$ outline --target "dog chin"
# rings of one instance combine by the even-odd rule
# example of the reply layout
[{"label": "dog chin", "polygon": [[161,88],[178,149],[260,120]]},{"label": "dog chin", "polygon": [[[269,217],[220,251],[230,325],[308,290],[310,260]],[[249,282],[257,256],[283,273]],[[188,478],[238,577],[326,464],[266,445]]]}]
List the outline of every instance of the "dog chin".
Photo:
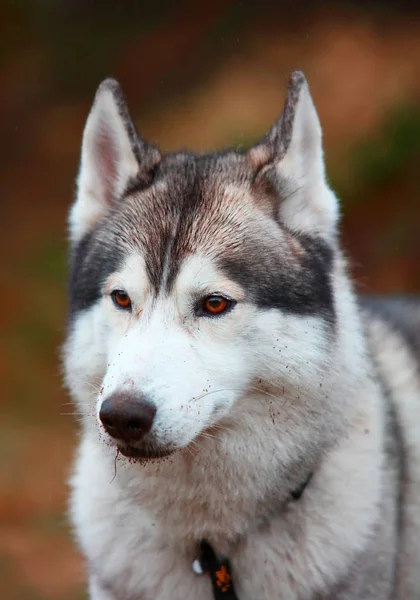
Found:
[{"label": "dog chin", "polygon": [[138,461],[148,461],[157,460],[161,459],[166,458],[172,455],[176,452],[176,448],[167,448],[145,447],[139,448],[139,447],[123,445],[118,445],[117,448],[120,454],[127,458],[131,460]]}]

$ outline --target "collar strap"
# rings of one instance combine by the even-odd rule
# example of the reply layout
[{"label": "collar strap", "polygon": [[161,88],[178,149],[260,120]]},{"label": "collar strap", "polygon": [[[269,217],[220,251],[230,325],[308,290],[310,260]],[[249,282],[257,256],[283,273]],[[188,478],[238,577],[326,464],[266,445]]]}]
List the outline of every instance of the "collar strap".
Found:
[{"label": "collar strap", "polygon": [[[214,600],[239,600],[234,589],[230,565],[228,558],[218,558],[213,549],[204,539],[200,543],[200,553],[199,562],[202,572],[208,572],[211,579],[213,590]],[[313,475],[312,471],[299,487],[291,491],[291,499],[295,501],[299,500],[302,496]]]},{"label": "collar strap", "polygon": [[301,498],[303,494],[313,475],[313,472],[310,472],[306,479],[304,480],[300,486],[291,492],[291,498],[296,501],[300,499]]},{"label": "collar strap", "polygon": [[219,559],[210,545],[203,539],[200,544],[200,556],[199,561],[203,572],[208,572],[212,583],[214,599],[217,600],[238,600],[237,596],[234,589],[229,561],[225,558]]}]

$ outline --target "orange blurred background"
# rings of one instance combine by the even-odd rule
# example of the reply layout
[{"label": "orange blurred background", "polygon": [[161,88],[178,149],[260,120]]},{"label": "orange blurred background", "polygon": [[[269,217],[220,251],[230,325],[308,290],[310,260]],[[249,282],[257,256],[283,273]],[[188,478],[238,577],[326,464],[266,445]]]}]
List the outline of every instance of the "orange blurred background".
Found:
[{"label": "orange blurred background", "polygon": [[1,306],[0,361],[0,561],[1,597],[7,600],[79,600],[84,597],[82,563],[72,544],[65,513],[66,481],[76,440],[71,405],[61,383],[59,348],[64,336],[66,269],[66,214],[73,197],[83,126],[98,83],[107,76],[115,76],[122,84],[140,132],[163,149],[214,149],[229,145],[248,145],[258,139],[280,113],[289,72],[296,67],[305,70],[323,126],[329,176],[342,201],[344,247],[352,259],[351,268],[362,291],[389,292],[420,292],[420,203],[418,196],[420,161],[420,14],[409,1],[338,2],[194,0],[169,1],[47,0],[36,2],[2,0],[0,29],[1,75],[0,114],[1,153],[0,182]]}]

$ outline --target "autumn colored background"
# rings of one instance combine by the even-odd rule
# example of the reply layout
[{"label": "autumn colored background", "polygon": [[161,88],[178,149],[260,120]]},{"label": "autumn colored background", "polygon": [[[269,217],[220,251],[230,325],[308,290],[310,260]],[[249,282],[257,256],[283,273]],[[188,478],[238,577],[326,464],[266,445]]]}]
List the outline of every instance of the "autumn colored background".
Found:
[{"label": "autumn colored background", "polygon": [[84,578],[81,561],[71,543],[65,513],[67,491],[65,483],[77,437],[69,403],[61,382],[59,352],[65,329],[66,245],[65,217],[73,195],[83,126],[98,83],[112,74],[121,81],[140,132],[166,150],[189,147],[198,150],[250,144],[261,136],[281,111],[288,74],[294,67],[305,70],[323,124],[329,176],[342,200],[344,246],[352,258],[352,270],[362,291],[420,293],[420,200],[418,195],[420,162],[420,13],[413,8],[415,2],[341,2],[192,0],[164,1],[58,0],[2,1],[0,26],[1,78],[0,107],[1,346],[0,365],[0,596],[6,600],[82,600]]}]

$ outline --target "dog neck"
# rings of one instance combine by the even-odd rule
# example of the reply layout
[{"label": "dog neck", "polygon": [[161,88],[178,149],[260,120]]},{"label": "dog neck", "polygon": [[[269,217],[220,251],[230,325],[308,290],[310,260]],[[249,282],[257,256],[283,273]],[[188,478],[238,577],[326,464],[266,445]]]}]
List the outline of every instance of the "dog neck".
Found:
[{"label": "dog neck", "polygon": [[[211,546],[206,540],[201,540],[199,547],[199,554],[197,559],[193,562],[192,567],[193,571],[198,574],[202,574],[206,573],[210,578],[212,585],[215,600],[238,600],[235,589],[231,571],[230,562],[228,558],[217,554]],[[310,472],[300,485],[290,493],[290,499],[294,501],[300,500],[314,473]]]},{"label": "dog neck", "polygon": [[[232,431],[220,439],[203,439],[196,451],[183,450],[165,460],[144,465],[134,464],[122,469],[117,467],[117,477],[125,488],[132,490],[138,502],[163,524],[165,531],[171,532],[177,540],[184,540],[186,546],[192,550],[204,537],[219,552],[227,555],[237,541],[267,523],[287,509],[289,503],[300,498],[308,484],[318,453],[314,451],[286,463],[282,461],[283,451],[273,452],[272,439],[262,435],[252,437],[250,432]],[[127,486],[124,480],[129,477],[130,481]],[[247,440],[253,440],[251,448]]]}]

